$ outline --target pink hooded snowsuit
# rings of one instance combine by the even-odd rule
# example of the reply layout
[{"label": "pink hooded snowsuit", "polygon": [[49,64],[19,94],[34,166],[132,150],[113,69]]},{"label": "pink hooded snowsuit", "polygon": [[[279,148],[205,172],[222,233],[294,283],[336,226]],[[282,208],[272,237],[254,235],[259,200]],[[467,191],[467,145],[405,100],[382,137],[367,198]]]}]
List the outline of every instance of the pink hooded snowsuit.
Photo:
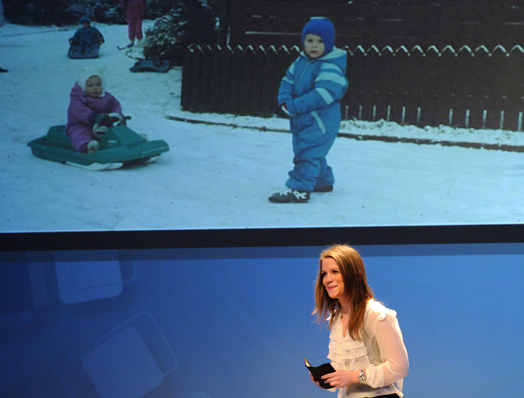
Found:
[{"label": "pink hooded snowsuit", "polygon": [[[122,115],[121,103],[110,93],[105,91],[105,80],[101,70],[94,68],[85,68],[82,72],[77,82],[75,82],[70,94],[70,103],[67,112],[67,116],[66,133],[69,137],[76,151],[85,152],[88,143],[95,139],[93,132],[94,120],[98,114],[105,113],[117,113]],[[91,97],[84,92],[86,81],[92,76],[99,76],[102,82],[102,94],[98,97]]]},{"label": "pink hooded snowsuit", "polygon": [[142,23],[143,17],[146,6],[145,0],[122,0],[120,6],[122,8],[126,11],[126,17],[128,24],[128,35],[130,42],[134,41],[135,38],[139,40],[143,40]]}]

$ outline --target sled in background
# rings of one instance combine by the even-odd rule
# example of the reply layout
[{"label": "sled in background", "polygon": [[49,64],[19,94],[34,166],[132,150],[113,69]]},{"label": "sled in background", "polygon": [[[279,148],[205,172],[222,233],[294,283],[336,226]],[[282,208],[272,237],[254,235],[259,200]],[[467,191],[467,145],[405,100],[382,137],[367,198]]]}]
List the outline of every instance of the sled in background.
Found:
[{"label": "sled in background", "polygon": [[67,56],[72,59],[87,59],[98,58],[99,54],[100,44],[96,43],[94,44],[82,43],[77,44],[71,44]]},{"label": "sled in background", "polygon": [[111,127],[99,142],[100,146],[98,151],[92,154],[82,153],[75,151],[69,138],[66,134],[64,125],[51,126],[46,135],[31,141],[28,144],[35,156],[44,159],[67,164],[96,171],[116,169],[125,166],[139,165],[153,162],[163,153],[169,151],[169,145],[163,140],[149,141],[123,124]]},{"label": "sled in background", "polygon": [[162,59],[158,56],[148,57],[144,58],[143,53],[143,48],[140,46],[129,46],[125,47],[117,47],[119,50],[126,49],[125,54],[130,58],[138,60],[130,69],[131,72],[155,72],[164,73],[168,72],[171,68],[171,61]]},{"label": "sled in background", "polygon": [[133,67],[129,68],[131,72],[153,72],[166,73],[171,67],[171,62],[168,60],[164,60],[158,58],[154,59],[142,59],[136,62]]}]

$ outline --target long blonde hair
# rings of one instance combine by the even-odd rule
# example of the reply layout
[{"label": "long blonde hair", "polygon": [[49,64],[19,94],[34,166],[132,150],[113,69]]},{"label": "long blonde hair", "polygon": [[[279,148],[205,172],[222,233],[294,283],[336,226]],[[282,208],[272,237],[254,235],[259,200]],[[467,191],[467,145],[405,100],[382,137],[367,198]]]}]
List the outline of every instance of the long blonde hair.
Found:
[{"label": "long blonde hair", "polygon": [[359,253],[352,247],[345,245],[334,245],[322,251],[320,255],[319,266],[319,271],[315,288],[315,309],[313,313],[317,315],[316,321],[321,324],[325,323],[329,316],[329,328],[331,328],[335,319],[338,315],[337,311],[340,307],[339,300],[330,298],[323,284],[322,265],[322,261],[326,258],[331,258],[335,261],[339,268],[344,282],[344,293],[350,304],[350,318],[348,324],[348,333],[351,338],[362,341],[363,337],[362,332],[367,302],[375,297],[367,282],[365,269],[363,261]]}]

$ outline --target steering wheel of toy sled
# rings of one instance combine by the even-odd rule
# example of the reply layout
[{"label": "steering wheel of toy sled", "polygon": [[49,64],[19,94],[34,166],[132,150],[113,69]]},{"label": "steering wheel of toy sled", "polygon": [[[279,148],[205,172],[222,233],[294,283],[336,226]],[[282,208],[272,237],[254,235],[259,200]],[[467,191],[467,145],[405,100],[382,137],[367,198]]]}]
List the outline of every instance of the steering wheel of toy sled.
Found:
[{"label": "steering wheel of toy sled", "polygon": [[130,120],[131,118],[131,116],[124,116],[118,113],[109,113],[109,117],[110,117],[112,123],[116,123],[117,126],[126,126],[126,120]]},{"label": "steering wheel of toy sled", "polygon": [[126,121],[132,117],[128,116],[124,116],[118,113],[109,113],[108,116],[110,120],[110,125],[101,125],[95,124],[93,127],[93,134],[96,139],[101,139],[107,132],[108,128],[113,127],[113,124],[116,123],[116,126],[126,126]]}]

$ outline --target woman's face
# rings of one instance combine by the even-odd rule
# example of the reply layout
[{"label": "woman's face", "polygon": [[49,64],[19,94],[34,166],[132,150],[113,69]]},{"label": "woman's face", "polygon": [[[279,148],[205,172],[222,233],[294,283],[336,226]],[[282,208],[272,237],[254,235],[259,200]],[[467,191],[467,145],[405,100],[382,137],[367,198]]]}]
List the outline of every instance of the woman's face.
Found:
[{"label": "woman's face", "polygon": [[333,258],[327,257],[322,260],[322,281],[330,298],[335,299],[340,299],[344,297],[344,288],[345,290],[343,279],[338,265]]}]

